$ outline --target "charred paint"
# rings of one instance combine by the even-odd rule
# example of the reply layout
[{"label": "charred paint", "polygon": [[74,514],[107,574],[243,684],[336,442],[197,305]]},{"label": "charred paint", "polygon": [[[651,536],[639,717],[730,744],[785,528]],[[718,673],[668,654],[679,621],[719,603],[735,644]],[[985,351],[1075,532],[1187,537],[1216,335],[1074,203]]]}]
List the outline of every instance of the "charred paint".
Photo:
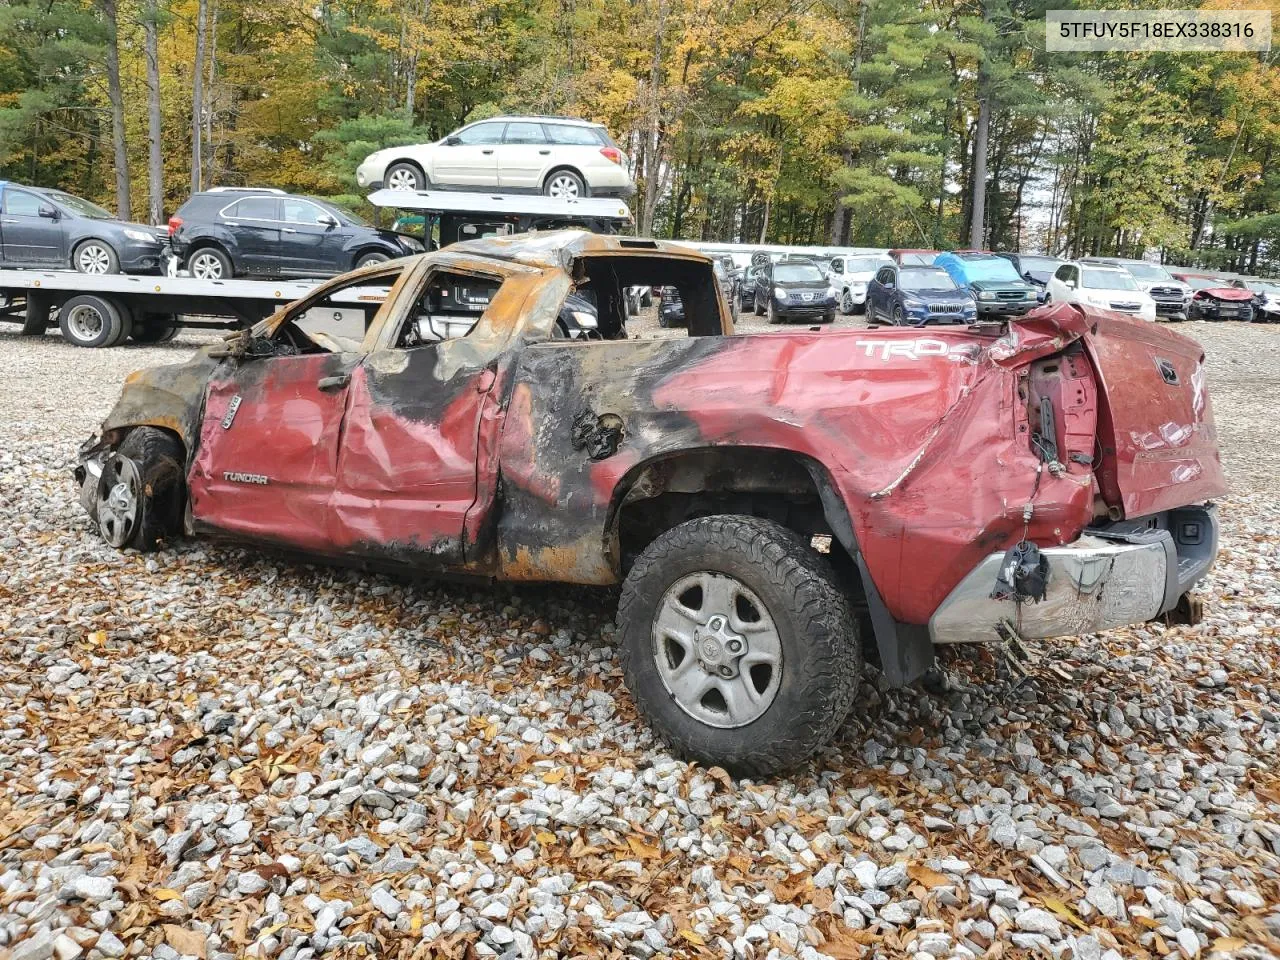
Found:
[{"label": "charred paint", "polygon": [[[662,495],[684,458],[747,450],[777,471],[761,490],[793,489],[796,471],[817,473],[837,499],[823,503],[834,530],[850,526],[861,558],[894,618],[920,625],[979,560],[1024,535],[1043,545],[1072,541],[1094,517],[1096,494],[1113,510],[1137,516],[1224,493],[1198,346],[1147,324],[1065,306],[1037,310],[1003,328],[801,332],[656,341],[551,342],[556,313],[584,257],[638,257],[710,267],[706,258],[678,246],[566,232],[529,237],[487,239],[360,274],[398,278],[357,353],[331,353],[304,342],[302,356],[243,359],[254,339],[284,335],[291,310],[167,373],[151,372],[132,381],[105,427],[113,438],[136,423],[166,423],[195,448],[188,479],[196,524],[324,556],[508,578],[610,583],[620,576],[618,510]],[[428,276],[437,268],[498,278],[502,287],[466,338],[401,350],[395,340]],[[1060,462],[1045,464],[1031,442],[1044,403],[1054,407]],[[713,482],[730,490],[740,478],[720,469]],[[1180,385],[1164,382],[1158,360],[1173,365]],[[241,406],[228,427],[221,425],[234,397]]]}]

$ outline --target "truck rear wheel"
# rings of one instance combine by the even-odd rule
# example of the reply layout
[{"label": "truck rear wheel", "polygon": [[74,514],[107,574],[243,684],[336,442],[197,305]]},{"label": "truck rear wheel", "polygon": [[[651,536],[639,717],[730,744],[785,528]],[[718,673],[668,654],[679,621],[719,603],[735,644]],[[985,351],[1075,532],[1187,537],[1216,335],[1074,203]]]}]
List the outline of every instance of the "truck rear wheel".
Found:
[{"label": "truck rear wheel", "polygon": [[768,776],[802,761],[833,737],[852,704],[861,672],[861,649],[856,621],[827,561],[796,533],[772,521],[737,514],[692,519],[660,535],[637,559],[623,584],[618,613],[621,664],[628,690],[657,733],[681,756],[747,776]]},{"label": "truck rear wheel", "polygon": [[109,299],[91,295],[81,295],[69,299],[59,307],[59,328],[64,339],[69,343],[83,347],[93,348],[113,346],[128,337],[131,327],[130,316]]},{"label": "truck rear wheel", "polygon": [[166,314],[144,314],[139,321],[135,319],[130,337],[134,342],[142,344],[156,344],[169,342],[175,337],[179,329],[174,316]]}]

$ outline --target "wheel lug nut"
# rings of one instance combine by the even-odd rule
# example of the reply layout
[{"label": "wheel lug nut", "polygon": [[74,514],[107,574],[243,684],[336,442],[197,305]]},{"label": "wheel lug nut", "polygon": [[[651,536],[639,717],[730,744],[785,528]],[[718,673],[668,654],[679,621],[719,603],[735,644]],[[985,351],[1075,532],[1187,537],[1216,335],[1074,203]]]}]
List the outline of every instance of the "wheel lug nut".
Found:
[{"label": "wheel lug nut", "polygon": [[722,676],[727,678],[732,676],[733,672],[731,668],[727,666],[722,666],[719,671]]},{"label": "wheel lug nut", "polygon": [[742,647],[742,643],[737,640],[731,640],[727,642],[727,647],[730,652],[737,653],[741,651]]}]

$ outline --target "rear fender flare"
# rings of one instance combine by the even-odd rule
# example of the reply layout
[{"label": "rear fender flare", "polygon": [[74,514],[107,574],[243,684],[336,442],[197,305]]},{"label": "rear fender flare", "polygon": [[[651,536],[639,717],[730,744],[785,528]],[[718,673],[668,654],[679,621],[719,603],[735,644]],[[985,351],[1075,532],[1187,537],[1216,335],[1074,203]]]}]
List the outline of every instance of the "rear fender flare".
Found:
[{"label": "rear fender flare", "polygon": [[856,563],[864,592],[880,658],[882,671],[892,687],[900,687],[912,683],[931,668],[935,660],[935,652],[927,626],[901,623],[889,611],[869,570],[859,547],[849,512],[824,466],[806,456],[804,463],[818,491],[824,515],[833,534]]},{"label": "rear fender flare", "polygon": [[[934,662],[934,650],[927,626],[907,624],[897,621],[889,611],[863,559],[849,511],[826,467],[807,454],[781,448],[766,448],[768,453],[791,458],[804,469],[817,492],[825,520],[834,537],[854,561],[865,596],[883,671],[890,684],[896,687],[911,683],[931,668]],[[643,499],[651,492],[652,469],[662,463],[678,459],[683,456],[704,454],[716,448],[694,447],[655,455],[632,466],[616,484],[605,529],[604,555],[620,569],[619,521],[622,509],[627,503]]]}]

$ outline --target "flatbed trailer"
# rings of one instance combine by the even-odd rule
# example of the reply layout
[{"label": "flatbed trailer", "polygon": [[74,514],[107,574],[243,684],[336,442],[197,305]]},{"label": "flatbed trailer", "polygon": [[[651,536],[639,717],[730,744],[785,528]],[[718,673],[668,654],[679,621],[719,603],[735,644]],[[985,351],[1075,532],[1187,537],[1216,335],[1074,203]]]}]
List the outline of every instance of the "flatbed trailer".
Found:
[{"label": "flatbed trailer", "polygon": [[[0,319],[21,324],[24,335],[42,335],[51,323],[57,324],[64,339],[73,344],[88,347],[111,347],[131,339],[137,342],[162,342],[171,338],[180,327],[234,329],[249,326],[310,292],[322,280],[207,280],[181,276],[91,275],[68,270],[0,270]],[[356,314],[371,298],[370,292],[360,288],[345,292]]]}]

